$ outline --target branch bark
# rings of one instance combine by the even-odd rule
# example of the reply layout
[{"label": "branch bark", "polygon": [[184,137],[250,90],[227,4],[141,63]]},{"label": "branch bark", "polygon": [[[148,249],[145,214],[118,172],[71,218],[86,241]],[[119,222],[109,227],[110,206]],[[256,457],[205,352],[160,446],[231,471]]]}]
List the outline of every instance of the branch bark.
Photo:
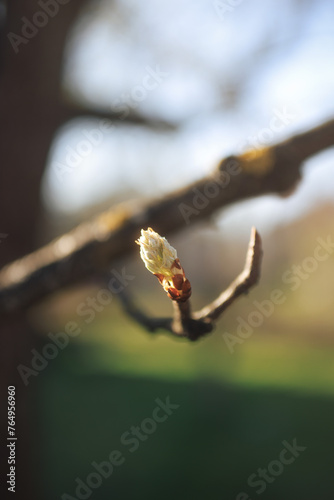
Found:
[{"label": "branch bark", "polygon": [[128,109],[125,111],[119,111],[111,109],[99,109],[95,107],[90,107],[85,104],[74,103],[66,101],[59,106],[59,124],[61,125],[71,120],[79,118],[93,118],[109,122],[113,121],[117,124],[123,124],[141,125],[146,127],[164,132],[169,131],[177,130],[177,124],[172,123],[146,116],[132,109]]},{"label": "branch bark", "polygon": [[[294,189],[301,178],[301,166],[303,161],[321,151],[334,145],[334,119],[324,124],[270,147],[223,159],[210,175],[184,188],[136,209],[129,205],[122,205],[103,213],[91,221],[86,222],[42,248],[8,265],[0,271],[0,314],[8,314],[27,307],[54,291],[88,278],[106,268],[113,260],[131,253],[136,248],[134,241],[138,236],[141,228],[150,226],[160,233],[167,235],[172,232],[209,217],[219,209],[241,200],[270,193],[288,194]],[[204,193],[208,202],[200,210],[193,205],[197,192]]]}]

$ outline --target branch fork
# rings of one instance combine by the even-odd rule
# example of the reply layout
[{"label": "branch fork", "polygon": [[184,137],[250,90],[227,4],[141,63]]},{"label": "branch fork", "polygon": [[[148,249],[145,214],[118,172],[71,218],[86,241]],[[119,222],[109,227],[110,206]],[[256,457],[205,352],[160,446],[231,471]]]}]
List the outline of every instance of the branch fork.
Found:
[{"label": "branch fork", "polygon": [[136,241],[141,247],[141,256],[148,270],[156,276],[169,297],[173,302],[174,313],[172,318],[151,318],[138,309],[130,297],[124,293],[120,295],[125,311],[140,324],[152,333],[162,329],[174,336],[182,337],[195,341],[214,330],[215,323],[226,309],[240,296],[247,293],[259,280],[262,260],[262,247],[261,238],[254,226],[251,233],[244,269],[232,283],[212,302],[199,311],[192,313],[190,303],[191,287],[179,260],[175,249],[170,245],[168,241],[150,228],[146,231],[142,230],[140,238]]}]

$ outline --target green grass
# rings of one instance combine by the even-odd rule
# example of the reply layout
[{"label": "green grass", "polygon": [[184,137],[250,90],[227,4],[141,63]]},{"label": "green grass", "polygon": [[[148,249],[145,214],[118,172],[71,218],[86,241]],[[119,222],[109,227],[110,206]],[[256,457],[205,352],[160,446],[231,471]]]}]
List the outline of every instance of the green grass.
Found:
[{"label": "green grass", "polygon": [[240,345],[236,343],[234,352],[230,354],[223,337],[224,329],[218,327],[214,334],[196,343],[191,343],[182,340],[178,341],[163,334],[150,335],[124,317],[114,314],[111,324],[104,319],[95,323],[93,334],[88,327],[84,327],[79,340],[88,346],[87,351],[88,355],[82,361],[81,370],[92,373],[105,373],[146,376],[168,380],[189,380],[200,377],[209,378],[219,383],[231,383],[249,387],[273,387],[287,390],[328,394],[334,395],[334,346],[306,341],[287,332],[282,336],[268,332],[254,333]]},{"label": "green grass", "polygon": [[[305,395],[279,390],[246,388],[214,382],[202,377],[189,381],[163,380],[146,377],[113,375],[105,372],[84,374],[79,360],[86,357],[85,347],[72,347],[66,355],[71,357],[71,364],[57,360],[41,380],[40,390],[43,395],[38,409],[43,439],[41,453],[43,461],[39,470],[43,477],[43,489],[46,498],[50,500],[58,498],[65,492],[74,496],[76,478],[85,479],[93,470],[91,463],[107,460],[111,450],[121,450],[126,462],[112,473],[92,495],[94,500],[106,500],[111,498],[148,499],[190,498],[235,499],[240,491],[246,491],[252,498],[256,498],[255,490],[247,485],[247,478],[260,467],[265,467],[280,454],[283,439],[289,442],[296,438],[298,444],[308,447],[268,488],[262,498],[292,500],[299,498],[306,500],[333,499],[332,471],[334,399],[324,396]],[[156,431],[133,453],[119,441],[122,434],[151,415],[157,397],[163,400],[167,397],[180,407],[163,423],[159,424]]]},{"label": "green grass", "polygon": [[[75,478],[85,479],[93,470],[91,463],[106,460],[113,449],[121,450],[126,461],[91,495],[92,500],[127,499],[159,499],[182,498],[235,499],[242,490],[252,499],[257,498],[256,490],[247,485],[248,476],[277,458],[283,446],[281,441],[295,439],[308,449],[268,486],[262,497],[269,500],[320,500],[332,499],[334,491],[332,472],[334,404],[334,374],[333,351],[327,346],[303,342],[295,337],[255,333],[241,345],[237,345],[234,354],[229,353],[220,331],[198,343],[178,342],[161,334],[153,338],[120,315],[114,314],[112,324],[103,317],[94,323],[94,331],[84,327],[81,335],[54,359],[35,382],[39,395],[39,405],[36,409],[40,425],[40,465],[43,496],[49,500],[58,499],[66,492],[75,497]],[[181,406],[132,454],[120,441],[121,434],[151,415],[157,398],[167,398]]]}]

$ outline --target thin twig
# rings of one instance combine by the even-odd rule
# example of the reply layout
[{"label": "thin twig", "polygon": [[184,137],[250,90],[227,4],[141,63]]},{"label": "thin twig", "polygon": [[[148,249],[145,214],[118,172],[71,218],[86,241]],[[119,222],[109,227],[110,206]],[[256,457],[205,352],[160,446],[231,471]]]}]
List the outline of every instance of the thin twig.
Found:
[{"label": "thin twig", "polygon": [[146,116],[135,110],[129,108],[126,112],[114,111],[111,109],[99,109],[95,107],[90,107],[85,104],[68,100],[61,103],[59,107],[59,119],[62,124],[72,119],[84,118],[88,118],[98,119],[104,128],[104,130],[111,130],[113,125],[117,126],[121,124],[128,125],[138,125],[148,127],[162,132],[167,131],[175,131],[177,128],[177,124],[166,121],[155,119],[149,116]]},{"label": "thin twig", "polygon": [[198,319],[214,321],[218,319],[221,314],[240,296],[243,294],[248,293],[249,289],[259,281],[260,275],[262,256],[262,248],[261,237],[254,226],[252,230],[246,258],[245,266],[243,270],[240,274],[220,296],[213,302],[194,314],[194,318]]},{"label": "thin twig", "polygon": [[123,290],[117,294],[126,313],[142,326],[148,331],[153,333],[160,329],[172,332],[172,318],[158,318],[150,317],[140,309],[134,302],[132,298],[129,293]]}]

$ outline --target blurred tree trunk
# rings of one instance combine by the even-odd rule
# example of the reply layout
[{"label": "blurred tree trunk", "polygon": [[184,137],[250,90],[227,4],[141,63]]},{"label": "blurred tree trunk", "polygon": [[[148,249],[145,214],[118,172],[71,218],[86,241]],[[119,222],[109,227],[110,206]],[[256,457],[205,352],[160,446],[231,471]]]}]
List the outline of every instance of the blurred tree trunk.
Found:
[{"label": "blurred tree trunk", "polygon": [[[40,191],[41,181],[50,145],[55,132],[62,121],[60,99],[63,56],[67,35],[80,10],[85,3],[81,0],[71,0],[63,5],[54,2],[60,8],[54,16],[48,15],[46,25],[37,29],[37,33],[25,42],[16,45],[16,54],[8,33],[23,36],[22,31],[26,19],[33,22],[36,12],[44,12],[40,4],[53,2],[39,2],[35,0],[12,0],[7,2],[7,16],[1,34],[0,115],[1,119],[0,140],[1,161],[0,178],[0,232],[9,235],[0,242],[0,266],[33,250],[36,246],[35,239],[37,226],[41,214]],[[30,449],[36,449],[34,430],[37,424],[31,425],[34,387],[25,387],[17,372],[17,364],[22,363],[29,366],[32,356],[30,350],[38,344],[38,340],[24,318],[18,316],[11,324],[1,321],[0,351],[1,381],[2,430],[7,434],[6,421],[6,394],[8,385],[15,385],[17,389],[17,474],[17,489],[16,498],[39,498],[33,483],[39,472],[35,470],[30,458]],[[7,450],[3,445],[2,454],[1,481],[7,489],[4,479],[8,473]],[[42,24],[43,16],[38,20]]]}]

